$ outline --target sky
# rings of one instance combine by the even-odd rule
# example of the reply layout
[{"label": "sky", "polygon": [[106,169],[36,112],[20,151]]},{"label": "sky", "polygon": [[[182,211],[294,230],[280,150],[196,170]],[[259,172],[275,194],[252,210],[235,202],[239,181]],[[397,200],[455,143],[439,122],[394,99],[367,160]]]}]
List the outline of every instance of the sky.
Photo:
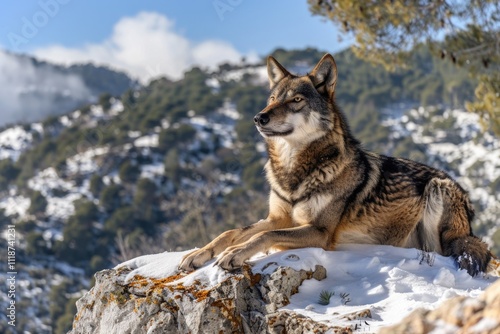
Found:
[{"label": "sky", "polygon": [[75,63],[88,62],[107,65],[125,71],[144,82],[160,74],[179,79],[185,70],[194,65],[211,68],[225,61],[235,62],[244,57],[250,62],[268,54],[277,47],[294,48],[315,47],[322,50],[335,53],[349,46],[349,38],[344,38],[341,42],[339,32],[333,24],[310,14],[306,0],[275,0],[271,1],[257,0],[152,0],[138,1],[56,0],[22,1],[8,0],[3,2],[0,14],[0,49],[12,52],[29,54],[45,60],[67,65]]}]

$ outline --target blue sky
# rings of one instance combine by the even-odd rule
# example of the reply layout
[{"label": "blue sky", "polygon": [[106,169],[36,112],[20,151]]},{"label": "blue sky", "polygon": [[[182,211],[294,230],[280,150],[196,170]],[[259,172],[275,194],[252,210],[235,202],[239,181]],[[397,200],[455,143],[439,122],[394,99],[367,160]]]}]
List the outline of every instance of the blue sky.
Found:
[{"label": "blue sky", "polygon": [[[210,67],[223,60],[235,61],[237,57],[245,56],[250,59],[265,55],[277,47],[300,48],[311,46],[330,52],[336,52],[348,46],[348,41],[340,42],[336,26],[310,14],[306,0],[197,0],[151,0],[139,1],[55,0],[21,1],[9,0],[3,2],[0,14],[0,48],[15,52],[32,54],[47,60],[66,64],[91,61],[129,70],[133,75],[148,79],[153,72],[160,72],[175,77],[180,75],[174,68],[185,68],[197,63]],[[148,62],[149,69],[140,69],[140,62]],[[164,66],[161,59],[171,61],[170,69]]]}]

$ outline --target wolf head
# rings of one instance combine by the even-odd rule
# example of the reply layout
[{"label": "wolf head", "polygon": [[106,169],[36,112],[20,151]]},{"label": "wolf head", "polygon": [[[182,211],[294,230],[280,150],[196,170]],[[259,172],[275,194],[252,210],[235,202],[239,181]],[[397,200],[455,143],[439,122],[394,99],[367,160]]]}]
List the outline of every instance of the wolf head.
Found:
[{"label": "wolf head", "polygon": [[271,92],[266,107],[253,118],[259,132],[266,138],[281,138],[291,143],[307,143],[319,138],[328,132],[334,129],[336,118],[334,110],[334,95],[337,78],[337,69],[334,59],[330,54],[326,54],[309,74],[301,76],[292,75],[274,58],[270,56],[267,61],[267,68]]}]

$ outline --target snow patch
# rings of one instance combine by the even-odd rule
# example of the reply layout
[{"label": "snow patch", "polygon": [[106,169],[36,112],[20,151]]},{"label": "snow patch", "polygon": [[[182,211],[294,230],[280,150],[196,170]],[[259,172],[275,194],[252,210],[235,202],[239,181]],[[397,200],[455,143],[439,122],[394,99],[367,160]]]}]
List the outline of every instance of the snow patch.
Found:
[{"label": "snow patch", "polygon": [[4,210],[6,216],[18,215],[20,218],[26,215],[31,203],[30,199],[23,196],[11,196],[5,197],[0,199],[0,208]]},{"label": "snow patch", "polygon": [[[126,277],[125,280],[127,282],[133,279],[136,275],[153,278],[164,278],[175,274],[179,271],[177,268],[183,256],[191,252],[191,250],[182,252],[166,252],[158,254],[148,255],[142,256],[125,262],[116,266],[115,269],[122,267],[127,267],[133,269]],[[208,264],[192,273],[176,281],[175,284],[182,283],[185,285],[190,285],[196,280],[207,287],[212,287],[226,279],[230,275],[219,267],[213,265],[213,260],[212,263]]]},{"label": "snow patch", "polygon": [[439,285],[446,287],[450,287],[450,288],[455,286],[455,276],[446,268],[441,268],[438,273],[436,277],[433,281],[434,284]]},{"label": "snow patch", "polygon": [[148,135],[137,138],[134,142],[134,146],[139,147],[158,147],[159,139],[159,135],[157,134],[150,134],[152,135]]},{"label": "snow patch", "polygon": [[22,152],[31,147],[31,145],[33,138],[31,133],[26,131],[20,126],[15,126],[0,132],[0,159],[10,159],[16,162]]},{"label": "snow patch", "polygon": [[141,173],[140,177],[143,178],[156,179],[154,178],[160,177],[164,175],[164,164],[161,162],[155,162],[157,163],[148,164],[144,164],[140,165]]},{"label": "snow patch", "polygon": [[[48,217],[64,220],[66,219],[74,213],[74,206],[73,202],[81,198],[89,192],[85,187],[78,187],[72,182],[66,181],[60,178],[54,168],[50,167],[41,171],[28,181],[28,187],[41,193],[45,197],[47,201],[46,213]],[[68,192],[63,196],[54,196],[52,192],[56,190]],[[84,167],[82,170],[86,170]]]},{"label": "snow patch", "polygon": [[256,84],[268,84],[267,66],[258,66],[256,67],[250,67],[237,69],[226,72],[221,77],[222,80],[227,81],[233,80],[237,81],[241,81],[244,75],[247,74],[252,75],[254,79]]},{"label": "snow patch", "polygon": [[73,184],[67,181],[62,180],[58,175],[56,171],[52,166],[46,169],[41,171],[28,181],[28,187],[34,190],[40,191],[44,197],[50,196],[50,191],[53,189],[57,189],[72,190],[74,186]]},{"label": "snow patch", "polygon": [[61,220],[65,220],[74,214],[74,210],[75,210],[73,202],[83,197],[78,193],[71,193],[61,198],[57,197],[48,197],[47,200],[46,214],[52,218],[56,218]]},{"label": "snow patch", "polygon": [[66,168],[69,173],[76,174],[76,173],[85,174],[93,173],[97,171],[99,167],[96,163],[94,158],[105,154],[109,152],[109,147],[99,147],[93,148],[81,153],[79,153],[71,157],[66,160]]},{"label": "snow patch", "polygon": [[111,100],[111,106],[109,110],[109,114],[112,116],[115,116],[122,112],[124,110],[124,106],[121,100],[120,100],[113,98]]},{"label": "snow patch", "polygon": [[222,107],[218,111],[219,113],[228,117],[234,120],[237,120],[241,118],[241,116],[237,110],[235,104],[229,101],[225,101]]}]

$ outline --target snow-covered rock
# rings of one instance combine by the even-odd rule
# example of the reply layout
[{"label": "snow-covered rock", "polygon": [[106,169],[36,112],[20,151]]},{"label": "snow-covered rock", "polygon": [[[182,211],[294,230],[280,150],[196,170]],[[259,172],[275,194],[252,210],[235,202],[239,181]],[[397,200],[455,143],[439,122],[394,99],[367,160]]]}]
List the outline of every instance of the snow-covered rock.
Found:
[{"label": "snow-covered rock", "polygon": [[[297,270],[287,267],[278,267],[270,274],[253,273],[248,266],[236,274],[223,273],[221,269],[212,267],[190,275],[178,273],[161,278],[149,278],[136,274],[143,271],[150,272],[155,276],[159,274],[157,262],[164,264],[160,268],[175,269],[182,253],[171,253],[139,258],[112,270],[105,270],[96,274],[96,285],[77,302],[78,312],[74,320],[72,333],[244,333],[279,333],[285,330],[290,333],[310,333],[327,328],[322,324],[318,324],[298,315],[289,316],[289,311],[279,311],[278,308],[287,304],[292,294],[296,293],[303,280],[313,279],[320,280],[325,277],[325,269],[317,265],[314,271]],[[131,269],[138,264],[144,268],[138,271]]]},{"label": "snow-covered rock", "polygon": [[[386,326],[393,325],[416,309],[434,310],[454,297],[474,299],[496,280],[492,277],[471,277],[464,271],[458,271],[451,259],[437,255],[426,256],[414,249],[403,249],[389,246],[345,245],[334,252],[315,248],[291,250],[253,258],[248,266],[235,273],[229,273],[210,263],[190,274],[178,273],[177,266],[185,252],[155,254],[136,258],[96,274],[96,285],[77,302],[78,310],[71,333],[219,333],[278,333],[375,332]],[[332,293],[328,301],[320,303],[319,296],[324,290]]]},{"label": "snow-covered rock", "polygon": [[473,333],[477,334],[500,333],[500,280],[493,284],[477,299],[462,296],[451,299],[445,302],[438,308],[432,311],[423,309],[416,310],[408,316],[399,324],[381,330],[379,334],[404,333]]}]

